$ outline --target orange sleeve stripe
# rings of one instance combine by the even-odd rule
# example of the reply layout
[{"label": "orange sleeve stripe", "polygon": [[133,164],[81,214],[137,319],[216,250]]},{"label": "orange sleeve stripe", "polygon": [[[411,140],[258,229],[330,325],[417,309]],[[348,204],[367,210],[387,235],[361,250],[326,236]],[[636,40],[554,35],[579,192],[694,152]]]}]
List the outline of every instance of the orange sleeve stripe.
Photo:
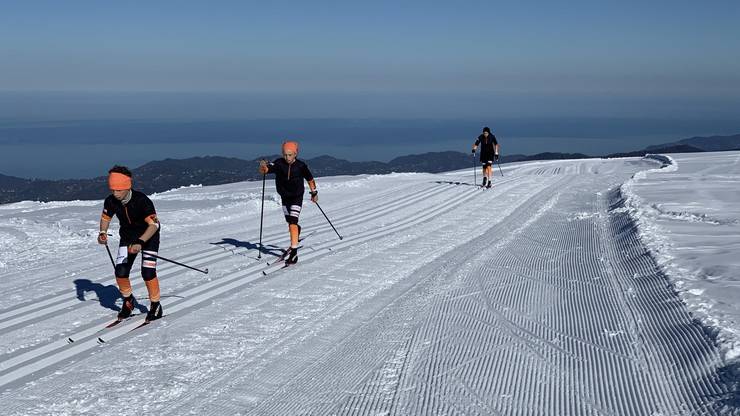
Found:
[{"label": "orange sleeve stripe", "polygon": [[156,214],[153,214],[145,218],[145,222],[146,222],[151,225],[158,224],[159,224],[158,218],[157,218]]}]

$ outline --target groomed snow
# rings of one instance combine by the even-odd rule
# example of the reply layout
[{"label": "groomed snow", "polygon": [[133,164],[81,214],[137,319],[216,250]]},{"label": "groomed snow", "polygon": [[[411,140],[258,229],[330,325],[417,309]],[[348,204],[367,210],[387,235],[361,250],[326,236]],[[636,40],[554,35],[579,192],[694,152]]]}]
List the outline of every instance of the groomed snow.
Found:
[{"label": "groomed snow", "polygon": [[639,226],[641,239],[668,274],[690,311],[716,333],[724,361],[737,368],[740,361],[740,152],[714,152],[702,154],[653,155],[654,159],[664,163],[662,167],[640,172],[622,186],[629,212]]},{"label": "groomed snow", "polygon": [[[263,240],[266,251],[257,259],[262,182],[183,188],[152,196],[163,225],[161,255],[211,271],[208,275],[159,262],[165,318],[137,330],[141,316],[106,330],[120,303],[106,252],[95,240],[102,201],[25,202],[0,206],[0,407],[3,415],[158,414],[172,415],[417,414],[602,414],[625,415],[738,414],[737,376],[731,371],[737,358],[737,251],[739,152],[678,156],[660,160],[625,159],[531,162],[505,166],[492,191],[472,186],[472,170],[436,174],[395,174],[318,178],[321,206],[344,238],[340,240],[316,207],[306,201],[301,220],[304,239],[299,265],[283,270],[264,265],[287,245],[287,231],[274,187],[268,182]],[[146,292],[135,266],[132,281],[137,298],[146,306]]]}]

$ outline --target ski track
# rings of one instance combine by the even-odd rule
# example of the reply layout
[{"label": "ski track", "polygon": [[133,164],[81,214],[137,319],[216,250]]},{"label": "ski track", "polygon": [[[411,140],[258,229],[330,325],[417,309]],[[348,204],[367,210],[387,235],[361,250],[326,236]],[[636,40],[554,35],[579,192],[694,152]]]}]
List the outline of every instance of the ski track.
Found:
[{"label": "ski track", "polygon": [[[18,354],[10,354],[0,367],[4,370],[11,370],[9,374],[4,375],[0,375],[0,383],[4,384],[12,381],[14,377],[18,377],[31,371],[35,371],[47,365],[49,361],[53,363],[57,360],[66,358],[74,354],[69,351],[63,351],[58,354],[59,358],[55,355],[48,356],[50,352],[62,348],[64,342],[57,341],[34,350]],[[84,344],[77,343],[73,348],[77,350],[84,349],[89,349],[96,344],[91,340],[100,334],[96,332],[103,324],[106,320],[96,323],[99,325],[90,325],[85,329],[77,332],[77,335],[72,334],[72,338],[78,341],[86,338],[90,338]],[[190,290],[185,290],[179,294],[188,297],[187,303],[193,304],[193,300],[192,295],[200,291],[204,287],[209,286],[224,293],[224,285],[219,281],[202,284]],[[106,332],[102,337],[113,338],[123,335],[129,330],[138,325],[138,322],[134,322],[124,325],[120,325],[114,329]],[[37,362],[28,368],[24,368],[19,370],[12,370],[13,366],[17,366],[26,361],[44,356],[47,355],[41,363]],[[409,223],[412,225],[420,220],[411,218],[413,219],[395,223],[395,227],[390,227],[391,231],[401,229]],[[233,281],[242,278],[243,273],[232,273],[230,280],[232,281],[227,288],[233,289],[243,284],[237,281],[235,286]],[[347,240],[334,246],[337,247],[368,239],[368,237],[375,238],[371,233],[363,237]],[[385,204],[382,209],[387,210],[393,209],[400,205],[408,205],[408,201],[399,203]],[[438,208],[436,210],[448,210],[454,207],[454,205]],[[315,252],[303,256],[304,259],[315,256]],[[252,268],[252,272],[262,267],[257,265]],[[368,210],[368,218],[376,217]],[[389,218],[393,216],[386,213],[385,217]],[[178,310],[178,306],[175,302],[175,311]],[[167,311],[171,312],[174,310],[170,307]],[[455,201],[455,205],[463,201]],[[383,231],[382,233],[388,234],[388,231]],[[468,198],[473,194],[470,194],[465,197]],[[444,192],[439,194],[444,197]],[[420,217],[423,221],[424,216]],[[432,212],[432,216],[436,213]]]},{"label": "ski track", "polygon": [[[0,313],[0,330],[13,327],[27,327],[31,323],[43,321],[45,317],[67,311],[72,321],[80,313],[78,300],[70,297],[68,290],[55,295],[51,295],[42,301],[35,300],[19,305]],[[392,203],[366,210],[364,217],[360,220],[354,213],[335,218],[336,224],[341,227],[348,227],[361,222],[373,224],[369,220],[380,218],[387,220],[392,218],[391,210],[404,207],[416,202],[415,198],[431,190],[435,186],[425,186],[420,190],[410,193],[403,199]],[[210,247],[206,249],[184,255],[179,259],[187,262],[196,267],[204,267],[213,262],[219,261],[232,255],[241,255],[248,256],[247,251],[243,247],[227,250],[222,250]],[[183,285],[178,285],[182,280],[182,272],[174,265],[162,261],[157,271],[163,283],[174,276],[169,272],[174,270],[178,281],[166,283],[170,289],[184,289]],[[315,240],[322,234],[333,237],[333,231],[323,223],[317,227],[314,222],[304,223],[304,229],[324,230],[310,239]],[[284,231],[264,235],[264,241],[269,241],[275,237],[285,235]],[[139,279],[132,278],[132,287],[135,289],[143,286],[143,282]],[[100,326],[111,317],[105,316],[93,324]],[[49,329],[55,333],[59,330],[57,324],[49,325]],[[93,283],[100,284],[110,283],[110,277]],[[199,285],[203,280],[196,277],[195,281],[190,281],[191,285]],[[38,334],[40,327],[34,327],[33,333]],[[252,259],[256,261],[256,254],[252,254]],[[80,330],[79,326],[68,330]],[[356,206],[350,206],[349,210],[354,210]],[[17,347],[18,336],[14,338]],[[203,246],[209,241],[204,239]]]},{"label": "ski track", "polygon": [[[35,359],[42,355],[37,351],[31,351],[21,354],[12,354],[0,364],[0,369],[4,370],[10,368],[19,364],[20,360],[24,360]],[[89,326],[76,333],[82,332],[84,335],[77,335],[71,334],[72,338],[77,340],[99,335],[96,331],[106,322],[111,320],[108,318]],[[206,284],[201,283],[192,287],[188,290],[181,291],[180,294],[184,296],[191,296],[205,286],[213,286],[217,287],[223,284],[219,280]],[[9,324],[18,325],[17,321],[26,318],[29,320],[39,320],[44,316],[54,312],[53,311],[41,310],[42,316],[31,314],[23,317],[10,320]],[[132,323],[127,325],[119,325],[120,327],[107,333],[119,336],[132,327],[137,323]],[[52,350],[60,348],[64,343],[58,341],[38,349],[45,354]],[[230,280],[241,279],[243,274],[237,271],[236,276],[232,276]],[[389,210],[393,209],[399,204],[387,204],[384,209]],[[252,268],[262,269],[261,264],[254,264]],[[352,243],[352,239],[343,241],[343,244]],[[5,382],[4,377],[0,374],[0,383]],[[88,347],[95,345],[88,343]],[[227,256],[222,253],[218,254],[222,256]],[[193,263],[199,266],[203,266],[201,264]],[[395,226],[400,227],[400,223]],[[75,303],[75,301],[67,301],[70,302]],[[303,258],[307,258],[304,254]]]},{"label": "ski track", "polygon": [[[258,231],[248,216],[251,212],[245,212],[243,216],[236,219],[240,224],[244,223],[246,232],[235,233],[231,230],[220,229],[203,238],[200,233],[187,239],[185,244],[171,246],[173,240],[167,238],[166,212],[165,215],[165,228],[161,252],[174,251],[180,251],[186,247],[198,247],[196,252],[185,254],[184,257],[189,257],[211,251],[202,249],[204,246],[214,249],[219,239],[225,238],[224,233],[230,235],[257,235]],[[29,268],[5,275],[8,284],[14,284],[16,288],[9,286],[6,294],[12,299],[20,299],[19,305],[15,305],[11,302],[5,302],[4,307],[11,309],[21,306],[24,301],[22,294],[40,281],[46,281],[59,273],[59,264],[46,265],[40,268],[33,268],[36,263],[31,263]],[[97,235],[97,222],[93,220],[88,240],[88,244],[82,254],[74,253],[78,260],[86,261],[91,258],[97,258],[97,261],[90,261],[87,268],[64,272],[64,281],[68,280],[72,276],[94,273],[99,276],[108,274],[107,270],[108,260],[100,246],[92,243]],[[371,199],[384,199],[395,193],[406,193],[406,188],[414,185],[406,185],[388,192],[372,192],[370,196],[357,198],[349,201],[350,205],[339,201],[337,208],[343,211],[351,211],[368,204]],[[278,226],[270,224],[269,220],[275,217],[268,214],[271,208],[268,201],[266,205],[267,221],[265,225],[264,241],[270,241],[268,238],[284,234],[284,224],[274,221]],[[280,211],[279,205],[275,202],[272,207],[273,211]],[[58,293],[63,294],[68,292],[66,286],[63,290],[57,289]],[[235,249],[226,250],[236,254],[242,246]],[[109,281],[109,276],[104,278],[98,278],[97,281]],[[99,215],[97,205],[92,217]],[[419,194],[420,190],[416,189],[410,194]],[[313,224],[317,223],[323,226],[323,222],[313,220]],[[26,234],[15,230],[16,234]],[[117,225],[113,222],[111,230]],[[33,276],[38,276],[38,280],[34,280]],[[99,270],[106,270],[102,274]],[[266,192],[271,192],[268,187]],[[117,240],[114,236],[113,241]]]},{"label": "ski track", "polygon": [[[244,245],[228,249],[212,244],[225,236],[223,226],[208,235],[195,234],[189,243],[171,246],[177,260],[220,271],[206,278],[161,264],[162,290],[179,297],[164,298],[165,319],[127,335],[138,322],[135,318],[101,334],[95,332],[114,314],[91,301],[84,304],[59,288],[45,299],[26,300],[0,311],[0,333],[7,352],[0,357],[0,407],[6,415],[120,414],[123,402],[130,413],[189,414],[302,414],[371,415],[446,414],[656,415],[737,414],[714,342],[688,312],[651,256],[639,242],[637,229],[625,210],[619,186],[634,173],[654,166],[634,159],[542,162],[507,167],[492,191],[453,184],[470,180],[469,171],[442,175],[399,176],[395,186],[324,207],[345,239],[340,241],[320,215],[303,215],[304,234],[316,230],[306,241],[298,266],[261,275],[265,264],[256,262],[256,251]],[[104,262],[80,265],[73,273],[95,273],[99,284],[111,284]],[[266,242],[285,237],[285,226],[274,218],[263,235]],[[142,283],[133,277],[135,291],[142,292]],[[79,339],[70,345],[63,341],[70,335]],[[108,342],[98,346],[98,335]],[[366,185],[360,180],[346,186]]]},{"label": "ski track", "polygon": [[[43,302],[31,301],[0,312],[0,330],[12,326],[29,324],[33,318],[41,318],[46,314],[54,314],[65,308],[77,306],[79,302],[69,299],[69,290],[49,295]],[[201,267],[231,255],[240,254],[246,255],[243,247],[221,251],[213,248],[186,254],[181,257],[197,267]],[[388,214],[392,208],[401,208],[415,202],[413,198],[428,191],[433,187],[428,187],[409,195],[402,200],[380,207],[366,211],[362,220],[365,222]],[[340,216],[334,220],[340,226],[347,227],[362,221],[351,214],[346,216]],[[161,264],[158,268],[160,278],[164,279],[169,277],[168,271],[173,269],[177,270],[177,266],[164,262],[160,262]],[[324,230],[324,235],[329,226],[319,225],[308,223],[303,226],[307,229],[318,228]],[[263,236],[266,242],[286,233],[272,232]],[[143,286],[143,281],[132,279],[132,287]],[[92,283],[105,283],[110,281],[109,277]],[[14,321],[10,319],[17,316],[23,316],[20,320]],[[355,217],[355,221],[347,221],[351,217]],[[201,242],[206,245],[207,240]]]}]

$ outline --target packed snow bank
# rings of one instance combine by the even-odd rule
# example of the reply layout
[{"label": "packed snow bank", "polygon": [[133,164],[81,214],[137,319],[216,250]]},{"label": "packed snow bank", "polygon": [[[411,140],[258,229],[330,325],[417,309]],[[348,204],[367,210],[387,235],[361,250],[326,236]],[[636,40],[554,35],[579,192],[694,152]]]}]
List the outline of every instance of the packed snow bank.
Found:
[{"label": "packed snow bank", "polygon": [[656,261],[674,283],[676,289],[691,312],[706,326],[712,330],[719,344],[721,354],[727,366],[734,367],[740,365],[740,293],[740,266],[736,260],[740,248],[740,152],[720,152],[716,153],[677,155],[649,155],[645,158],[661,163],[661,167],[638,172],[621,187],[626,209],[637,224],[641,240],[651,252]]}]

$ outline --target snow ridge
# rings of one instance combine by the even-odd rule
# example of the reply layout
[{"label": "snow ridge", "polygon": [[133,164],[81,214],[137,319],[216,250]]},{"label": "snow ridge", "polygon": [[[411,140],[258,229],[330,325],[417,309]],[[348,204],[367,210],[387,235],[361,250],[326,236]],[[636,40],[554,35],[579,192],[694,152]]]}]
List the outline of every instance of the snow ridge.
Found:
[{"label": "snow ridge", "polygon": [[[614,211],[627,213],[637,226],[639,238],[666,275],[670,277],[678,293],[687,305],[696,304],[696,295],[702,294],[686,287],[682,282],[694,279],[693,273],[676,262],[674,245],[666,232],[658,222],[658,220],[667,218],[675,220],[719,225],[738,222],[735,220],[729,221],[722,219],[716,219],[706,215],[689,212],[677,212],[667,211],[654,204],[647,203],[635,192],[635,187],[639,182],[647,179],[650,174],[661,174],[679,171],[679,164],[672,156],[650,154],[644,158],[662,163],[661,167],[638,172],[620,187],[619,194],[620,206]],[[732,329],[723,318],[713,314],[710,308],[695,308],[691,310],[711,332],[719,347],[721,359],[726,367],[740,369],[740,334]],[[740,370],[734,370],[739,374]]]}]

